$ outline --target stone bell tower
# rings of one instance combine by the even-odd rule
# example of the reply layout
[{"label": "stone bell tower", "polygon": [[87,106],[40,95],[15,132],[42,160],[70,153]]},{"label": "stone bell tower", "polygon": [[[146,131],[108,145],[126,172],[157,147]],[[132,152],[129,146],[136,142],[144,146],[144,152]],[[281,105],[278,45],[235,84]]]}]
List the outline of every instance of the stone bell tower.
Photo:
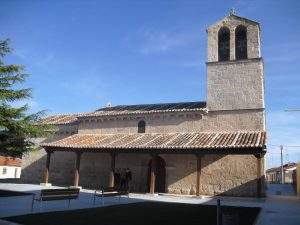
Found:
[{"label": "stone bell tower", "polygon": [[209,111],[238,110],[254,110],[264,109],[264,81],[263,62],[260,51],[260,28],[259,23],[248,19],[237,16],[232,13],[220,21],[214,24],[207,29],[208,42],[207,59],[207,106]]}]

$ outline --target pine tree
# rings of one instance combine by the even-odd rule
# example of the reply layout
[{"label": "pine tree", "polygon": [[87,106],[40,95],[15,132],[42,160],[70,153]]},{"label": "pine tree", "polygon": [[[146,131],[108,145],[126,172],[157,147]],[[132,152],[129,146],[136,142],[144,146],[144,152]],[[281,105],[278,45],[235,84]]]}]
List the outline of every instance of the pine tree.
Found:
[{"label": "pine tree", "polygon": [[14,107],[13,103],[17,101],[24,100],[31,98],[31,89],[16,88],[16,85],[21,86],[18,84],[25,82],[25,80],[28,75],[24,73],[24,67],[19,65],[9,64],[11,65],[6,65],[3,60],[6,55],[12,52],[12,50],[9,46],[9,39],[5,40],[0,40],[0,152],[6,155],[16,157],[16,156],[21,157],[23,153],[30,151],[34,148],[33,138],[43,136],[47,134],[50,126],[43,124],[41,118],[44,114],[44,110],[34,114],[28,114],[29,106],[26,104],[20,107]]}]

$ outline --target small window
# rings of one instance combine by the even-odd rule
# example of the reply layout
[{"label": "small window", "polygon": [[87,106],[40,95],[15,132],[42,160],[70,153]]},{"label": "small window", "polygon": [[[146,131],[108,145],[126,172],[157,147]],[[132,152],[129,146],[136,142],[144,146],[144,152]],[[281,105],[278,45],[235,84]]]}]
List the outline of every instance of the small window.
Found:
[{"label": "small window", "polygon": [[226,61],[230,60],[230,32],[229,28],[225,27],[223,27],[219,30],[218,35],[218,60],[221,61]]},{"label": "small window", "polygon": [[144,120],[140,120],[142,121],[139,121],[138,126],[138,133],[145,133],[146,126],[146,122]]},{"label": "small window", "polygon": [[240,25],[236,28],[235,33],[235,50],[236,60],[245,59],[247,59],[247,29],[245,26],[241,25]]},{"label": "small window", "polygon": [[7,174],[7,168],[5,167],[3,167],[2,173],[3,175]]}]

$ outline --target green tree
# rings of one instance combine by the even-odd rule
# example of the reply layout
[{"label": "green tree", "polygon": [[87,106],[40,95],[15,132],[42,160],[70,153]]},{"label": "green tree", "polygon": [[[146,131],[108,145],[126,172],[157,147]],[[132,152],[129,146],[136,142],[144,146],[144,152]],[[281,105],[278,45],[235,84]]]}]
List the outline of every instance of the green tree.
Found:
[{"label": "green tree", "polygon": [[49,126],[42,123],[42,117],[45,112],[43,111],[33,114],[28,113],[29,108],[28,103],[20,107],[16,107],[13,103],[31,98],[31,89],[18,88],[25,80],[28,75],[24,73],[24,67],[19,65],[10,64],[6,65],[3,60],[6,55],[12,52],[12,50],[9,46],[9,39],[4,40],[0,40],[0,152],[13,157],[18,156],[20,157],[24,153],[34,149],[33,138],[40,137],[46,135],[49,130]]}]

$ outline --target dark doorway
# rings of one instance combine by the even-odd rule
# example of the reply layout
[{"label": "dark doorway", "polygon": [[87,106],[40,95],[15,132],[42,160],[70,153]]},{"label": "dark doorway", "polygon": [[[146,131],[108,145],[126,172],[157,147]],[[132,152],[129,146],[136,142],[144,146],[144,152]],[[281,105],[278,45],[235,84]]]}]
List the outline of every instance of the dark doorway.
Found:
[{"label": "dark doorway", "polygon": [[[165,193],[166,191],[165,184],[166,174],[165,163],[164,159],[158,156],[155,158],[156,162],[155,179],[155,192],[161,193]],[[148,164],[148,192],[150,189],[150,181],[151,173],[152,159],[151,159]]]}]

